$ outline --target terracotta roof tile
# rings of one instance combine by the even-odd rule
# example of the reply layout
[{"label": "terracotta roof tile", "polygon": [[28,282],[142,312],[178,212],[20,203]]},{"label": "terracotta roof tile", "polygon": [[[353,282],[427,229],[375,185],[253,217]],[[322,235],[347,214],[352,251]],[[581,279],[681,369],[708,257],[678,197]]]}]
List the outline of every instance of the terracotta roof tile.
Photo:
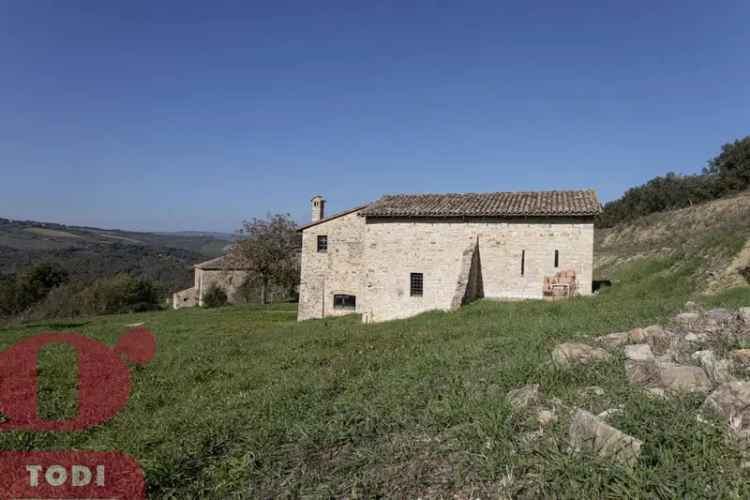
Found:
[{"label": "terracotta roof tile", "polygon": [[519,192],[471,193],[419,194],[406,194],[386,195],[365,208],[359,215],[371,217],[466,217],[563,216],[594,216],[600,213],[602,207],[593,190],[578,190],[574,191]]}]

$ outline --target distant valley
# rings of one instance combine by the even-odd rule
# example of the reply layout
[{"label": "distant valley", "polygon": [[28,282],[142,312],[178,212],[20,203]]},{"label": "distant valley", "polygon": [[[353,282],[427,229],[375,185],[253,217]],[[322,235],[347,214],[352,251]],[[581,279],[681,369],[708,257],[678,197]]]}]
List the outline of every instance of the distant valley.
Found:
[{"label": "distant valley", "polygon": [[0,275],[11,275],[40,262],[53,262],[59,264],[73,276],[85,280],[120,273],[126,273],[157,282],[164,293],[189,286],[192,281],[192,266],[197,263],[223,254],[236,236],[228,233],[192,231],[151,233],[66,225],[34,221],[25,221],[0,218]]}]

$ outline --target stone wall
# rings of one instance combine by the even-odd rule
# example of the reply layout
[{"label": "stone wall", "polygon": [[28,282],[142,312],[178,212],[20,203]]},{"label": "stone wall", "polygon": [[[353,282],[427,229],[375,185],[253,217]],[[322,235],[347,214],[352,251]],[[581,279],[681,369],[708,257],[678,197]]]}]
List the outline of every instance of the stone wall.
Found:
[{"label": "stone wall", "polygon": [[178,309],[190,307],[194,307],[198,305],[198,296],[196,288],[190,288],[185,290],[180,291],[173,294],[172,305],[174,309]]},{"label": "stone wall", "polygon": [[[579,284],[578,293],[585,296],[591,293],[593,253],[593,219],[534,218],[513,220],[495,219],[466,221],[441,219],[427,220],[368,219],[365,228],[365,250],[364,257],[366,276],[363,285],[365,296],[358,308],[365,321],[380,321],[407,317],[431,309],[450,310],[461,304],[459,283],[471,284],[469,264],[474,248],[478,248],[483,297],[502,299],[542,299],[544,278],[563,270],[575,271]],[[410,296],[410,272],[424,274],[424,292],[422,296]],[[559,267],[554,267],[554,251],[559,250]],[[523,276],[521,272],[522,254],[524,262]]]},{"label": "stone wall", "polygon": [[[362,304],[361,283],[365,267],[363,259],[364,241],[364,218],[354,212],[303,230],[302,247],[300,294],[298,316],[299,320],[335,315],[347,314],[360,311]],[[356,309],[335,309],[333,301],[336,294],[356,295]],[[317,252],[317,238],[320,234],[327,236],[328,248],[326,252]]]},{"label": "stone wall", "polygon": [[238,295],[238,289],[248,277],[250,273],[246,271],[234,270],[207,270],[195,268],[195,287],[197,291],[199,305],[203,306],[203,298],[208,291],[213,285],[223,289],[227,296],[228,302],[233,304],[241,301]]}]

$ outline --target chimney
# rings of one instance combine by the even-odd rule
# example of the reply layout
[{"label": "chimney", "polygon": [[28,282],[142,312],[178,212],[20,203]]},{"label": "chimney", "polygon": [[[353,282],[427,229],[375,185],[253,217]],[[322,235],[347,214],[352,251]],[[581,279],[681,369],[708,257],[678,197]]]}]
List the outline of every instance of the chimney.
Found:
[{"label": "chimney", "polygon": [[324,218],[325,216],[324,214],[325,200],[322,196],[316,195],[311,199],[312,207],[312,222],[316,222]]}]

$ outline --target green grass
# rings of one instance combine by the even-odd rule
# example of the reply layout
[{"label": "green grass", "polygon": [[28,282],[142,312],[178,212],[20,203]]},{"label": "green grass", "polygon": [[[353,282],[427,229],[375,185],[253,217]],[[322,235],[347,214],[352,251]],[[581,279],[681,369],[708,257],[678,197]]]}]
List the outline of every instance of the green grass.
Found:
[{"label": "green grass", "polygon": [[[128,323],[144,321],[158,339],[157,357],[147,366],[132,368],[133,384],[128,406],[111,421],[90,430],[65,433],[0,432],[0,450],[64,449],[121,450],[134,456],[145,470],[150,498],[330,498],[498,497],[531,498],[740,498],[750,495],[750,472],[741,468],[742,453],[726,443],[720,428],[696,422],[694,411],[701,405],[700,399],[650,400],[627,385],[621,359],[567,372],[551,366],[548,354],[557,343],[584,335],[598,335],[661,321],[678,311],[692,295],[691,263],[664,259],[633,262],[613,277],[615,285],[597,297],[557,303],[536,302],[498,303],[482,300],[453,313],[432,312],[407,320],[364,326],[356,316],[297,323],[294,305],[227,307],[101,317],[69,323],[33,323],[0,330],[0,348],[45,329],[78,331],[112,345]],[[565,418],[553,427],[539,443],[525,444],[521,436],[537,427],[525,415],[512,414],[504,399],[508,390],[527,383],[540,383],[546,398],[559,397],[566,405],[598,411],[623,403],[625,411],[613,424],[645,442],[637,467],[628,469],[567,452]],[[71,365],[68,352],[49,351],[40,360],[40,372],[62,379],[59,395],[45,382],[45,411],[68,416],[75,403],[71,394]],[[750,305],[750,287],[704,299],[709,305]],[[606,394],[600,398],[581,395],[580,388],[593,385],[602,387]]]}]

